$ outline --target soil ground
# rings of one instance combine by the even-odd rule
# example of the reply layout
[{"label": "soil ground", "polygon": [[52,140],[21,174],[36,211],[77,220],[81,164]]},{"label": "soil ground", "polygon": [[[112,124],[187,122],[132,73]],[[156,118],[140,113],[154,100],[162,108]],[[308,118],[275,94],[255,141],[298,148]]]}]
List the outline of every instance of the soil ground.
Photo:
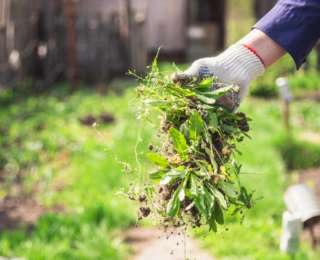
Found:
[{"label": "soil ground", "polygon": [[12,229],[16,228],[21,225],[27,226],[31,226],[35,224],[37,220],[44,212],[44,208],[39,205],[33,198],[29,197],[30,198],[22,197],[6,197],[0,200],[0,230],[8,229]]},{"label": "soil ground", "polygon": [[149,228],[137,228],[130,230],[127,234],[126,239],[129,244],[133,249],[134,256],[130,260],[184,260],[186,259],[191,260],[213,260],[214,258],[200,248],[196,241],[195,241],[188,236],[185,236],[183,232],[178,230],[165,232],[158,229]]}]

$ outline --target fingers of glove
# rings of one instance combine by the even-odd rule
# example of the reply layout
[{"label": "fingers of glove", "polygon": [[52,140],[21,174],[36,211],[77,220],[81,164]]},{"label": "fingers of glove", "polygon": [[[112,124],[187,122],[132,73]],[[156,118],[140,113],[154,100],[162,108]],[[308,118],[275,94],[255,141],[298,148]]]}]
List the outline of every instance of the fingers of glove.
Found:
[{"label": "fingers of glove", "polygon": [[182,83],[190,81],[192,78],[193,77],[189,75],[184,73],[184,72],[180,73],[175,73],[172,77],[173,82],[178,83]]},{"label": "fingers of glove", "polygon": [[192,80],[193,77],[197,77],[201,76],[200,73],[201,66],[201,62],[197,61],[195,61],[188,69],[183,72],[174,74],[173,77],[173,81],[177,83],[177,82],[184,83],[182,82],[187,82],[191,80]]}]

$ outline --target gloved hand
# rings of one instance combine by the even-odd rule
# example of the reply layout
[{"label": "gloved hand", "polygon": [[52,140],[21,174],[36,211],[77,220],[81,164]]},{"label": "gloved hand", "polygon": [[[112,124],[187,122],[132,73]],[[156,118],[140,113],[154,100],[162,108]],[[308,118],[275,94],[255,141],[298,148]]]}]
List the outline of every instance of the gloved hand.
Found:
[{"label": "gloved hand", "polygon": [[191,78],[195,77],[214,76],[218,78],[219,82],[227,84],[234,84],[240,87],[239,100],[240,100],[246,95],[249,83],[264,72],[265,68],[262,61],[253,49],[239,43],[230,47],[221,54],[216,57],[203,58],[195,61],[185,72],[174,74],[173,80],[176,82],[182,82]]}]

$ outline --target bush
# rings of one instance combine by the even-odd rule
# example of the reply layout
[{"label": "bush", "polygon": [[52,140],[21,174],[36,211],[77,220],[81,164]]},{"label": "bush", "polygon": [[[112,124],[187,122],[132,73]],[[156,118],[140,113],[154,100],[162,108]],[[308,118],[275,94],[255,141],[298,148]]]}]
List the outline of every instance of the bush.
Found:
[{"label": "bush", "polygon": [[284,160],[287,170],[298,170],[311,168],[320,167],[320,145],[304,141],[293,139],[295,138],[285,138],[282,142],[278,142],[277,145],[278,148],[283,160]]},{"label": "bush", "polygon": [[320,77],[319,73],[314,68],[315,64],[312,60],[316,54],[312,53],[310,58],[311,60],[310,65],[310,69],[304,70],[302,69],[297,72],[294,64],[291,58],[287,56],[268,69],[265,74],[253,82],[250,88],[250,94],[253,96],[263,98],[273,98],[278,96],[278,90],[275,84],[275,80],[279,77],[283,76],[287,76],[289,80],[291,91],[295,94],[301,94],[307,91],[311,91],[320,90]]},{"label": "bush", "polygon": [[278,77],[286,75],[286,74],[294,72],[295,70],[293,61],[287,56],[286,57],[282,59],[277,63],[267,70],[265,74],[254,81],[251,87],[250,93],[252,96],[266,98],[272,98],[277,97],[279,93],[278,92],[277,86],[275,85],[275,81]]},{"label": "bush", "polygon": [[307,71],[301,71],[292,75],[289,79],[290,86],[294,94],[302,94],[306,92],[307,91],[313,91],[320,90],[320,77],[319,72],[318,72],[314,70],[309,70]]},{"label": "bush", "polygon": [[257,80],[257,81],[252,87],[250,93],[252,96],[260,98],[275,98],[278,96],[278,92],[277,88],[275,84],[267,80],[261,79],[263,80]]}]

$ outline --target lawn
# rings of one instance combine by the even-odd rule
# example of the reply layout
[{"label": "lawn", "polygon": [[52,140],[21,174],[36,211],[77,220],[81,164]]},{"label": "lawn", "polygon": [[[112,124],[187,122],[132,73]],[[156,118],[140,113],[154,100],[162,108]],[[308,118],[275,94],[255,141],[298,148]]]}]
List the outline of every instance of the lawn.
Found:
[{"label": "lawn", "polygon": [[[31,196],[46,208],[46,212],[33,227],[20,227],[13,231],[0,232],[0,255],[9,256],[22,256],[28,259],[126,259],[131,250],[122,242],[122,232],[128,227],[134,225],[136,221],[135,206],[119,194],[123,188],[127,188],[132,181],[136,181],[139,176],[127,174],[121,169],[126,166],[125,162],[136,168],[134,151],[137,143],[138,132],[142,141],[138,147],[138,152],[145,151],[153,129],[147,124],[139,125],[135,118],[134,94],[132,88],[126,89],[121,96],[109,91],[108,95],[101,95],[92,90],[84,88],[71,94],[63,84],[44,94],[24,97],[1,94],[1,108],[0,112],[1,130],[1,160],[4,177],[1,192],[2,196],[15,196],[11,187],[16,185],[16,176],[20,176],[23,196]],[[249,211],[243,225],[230,218],[227,231],[222,229],[216,234],[201,230],[196,232],[203,246],[219,259],[289,259],[278,251],[278,247],[281,224],[281,216],[283,209],[282,195],[288,181],[285,174],[285,168],[275,144],[284,134],[281,115],[281,104],[274,100],[264,101],[250,98],[241,107],[252,119],[252,139],[244,142],[241,147],[242,154],[241,159],[244,166],[243,180],[250,188],[255,190],[258,199],[254,208]],[[293,117],[294,133],[302,130],[298,119],[303,115],[310,128],[318,129],[317,114],[309,111],[320,111],[320,105],[307,101],[293,105]],[[320,254],[313,253],[305,242],[296,259],[316,259]],[[116,121],[105,125],[98,117],[104,113],[111,113]],[[83,125],[79,119],[88,119],[88,115],[98,119],[94,126]]]},{"label": "lawn", "polygon": [[[127,247],[121,242],[119,231],[135,223],[135,215],[131,204],[118,193],[122,187],[127,186],[130,179],[122,171],[122,161],[134,164],[133,152],[137,135],[134,108],[130,103],[133,96],[131,91],[120,97],[113,94],[106,96],[100,95],[88,89],[83,89],[73,94],[68,93],[65,86],[56,86],[54,90],[42,95],[17,98],[2,94],[0,117],[2,133],[1,138],[1,158],[4,180],[1,186],[1,196],[14,196],[11,186],[16,186],[16,175],[22,176],[23,180],[20,184],[24,196],[33,196],[42,205],[47,208],[47,213],[43,215],[30,232],[30,228],[20,228],[13,232],[0,232],[0,255],[9,256],[22,256],[28,259],[124,259],[128,252]],[[108,125],[97,122],[95,128],[80,124],[79,119],[89,115],[98,116],[103,112],[111,113],[115,118],[115,122]],[[62,208],[58,213],[51,209]]]},{"label": "lawn", "polygon": [[[241,158],[244,168],[243,180],[255,193],[258,199],[253,209],[248,211],[244,223],[240,224],[236,222],[232,223],[228,226],[228,231],[222,230],[217,234],[207,234],[204,230],[196,233],[202,239],[204,246],[220,259],[290,259],[290,257],[284,255],[279,252],[279,237],[281,233],[281,220],[284,207],[282,199],[285,188],[291,178],[287,177],[284,166],[279,153],[275,145],[285,135],[282,123],[281,108],[281,103],[274,101],[263,101],[255,99],[249,99],[242,105],[241,110],[245,111],[253,119],[252,124],[251,139],[243,143],[241,149],[242,154]],[[292,120],[294,136],[301,132],[301,126],[298,122],[298,118],[301,114],[301,110],[307,107],[312,110],[320,110],[320,105],[308,102],[294,103],[292,110],[294,110]],[[304,242],[301,249],[297,254],[295,259],[319,259],[320,255],[319,252],[313,254],[308,244]],[[309,123],[314,126],[315,121]]]}]

